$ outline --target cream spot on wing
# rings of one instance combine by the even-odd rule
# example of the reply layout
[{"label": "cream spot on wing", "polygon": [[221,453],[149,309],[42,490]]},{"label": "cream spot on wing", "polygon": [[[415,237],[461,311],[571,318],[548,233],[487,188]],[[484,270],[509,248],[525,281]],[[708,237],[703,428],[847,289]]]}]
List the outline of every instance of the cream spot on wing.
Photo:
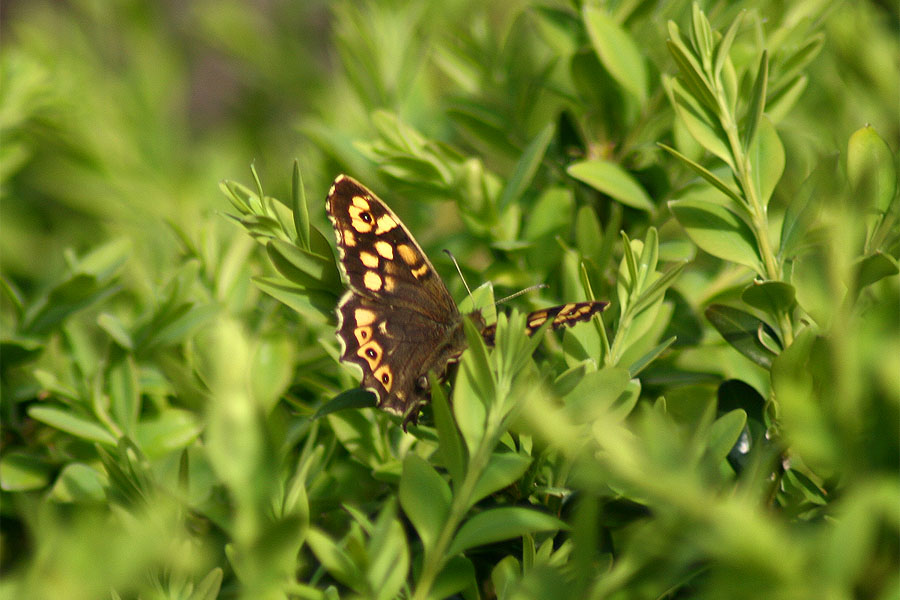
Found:
[{"label": "cream spot on wing", "polygon": [[384,279],[384,284],[386,291],[391,292],[395,290],[396,284],[396,280],[394,277],[386,276]]},{"label": "cream spot on wing", "polygon": [[348,209],[348,213],[351,218],[351,224],[354,229],[361,233],[367,233],[373,230],[373,219],[370,213],[363,209],[356,206],[350,206]]},{"label": "cream spot on wing", "polygon": [[345,246],[351,247],[355,247],[356,244],[354,232],[350,230],[344,230],[342,233],[343,242]]},{"label": "cream spot on wing", "polygon": [[366,288],[372,291],[379,291],[383,285],[383,281],[379,275],[373,271],[367,271],[364,276],[364,284]]},{"label": "cream spot on wing", "polygon": [[397,222],[389,215],[384,215],[377,220],[376,234],[382,234],[386,232],[391,230],[397,226]]},{"label": "cream spot on wing", "polygon": [[370,208],[369,202],[364,198],[360,196],[354,196],[352,200],[353,205],[361,209],[365,210],[369,210]]},{"label": "cream spot on wing", "polygon": [[[328,195],[330,196],[334,195],[335,191],[335,185],[332,185],[329,190]],[[336,180],[337,181],[340,179]]]},{"label": "cream spot on wing", "polygon": [[361,220],[356,219],[351,221],[353,228],[360,233],[368,233],[372,231],[372,226],[366,223]]},{"label": "cream spot on wing", "polygon": [[378,366],[381,361],[382,353],[382,347],[375,341],[371,341],[358,349],[357,354],[367,362],[370,368],[374,371]]},{"label": "cream spot on wing", "polygon": [[388,242],[382,241],[377,241],[375,244],[375,248],[379,255],[388,260],[393,260],[394,255],[393,248]]},{"label": "cream spot on wing", "polygon": [[375,319],[375,313],[368,309],[361,308],[357,308],[354,312],[355,323],[358,327],[362,327],[371,324]]},{"label": "cream spot on wing", "polygon": [[357,340],[357,343],[361,346],[368,342],[371,338],[372,334],[372,328],[368,326],[357,327],[354,331],[354,334]]},{"label": "cream spot on wing", "polygon": [[547,321],[546,316],[542,315],[532,319],[528,322],[528,326],[532,328],[536,328],[541,326]]},{"label": "cream spot on wing", "polygon": [[429,267],[425,264],[423,264],[420,268],[416,269],[414,269],[411,271],[414,277],[418,279],[425,275]]},{"label": "cream spot on wing", "polygon": [[402,244],[397,247],[398,254],[399,254],[406,264],[412,266],[420,262],[418,257],[413,248],[406,244]]},{"label": "cream spot on wing", "polygon": [[571,318],[570,314],[572,310],[576,305],[574,303],[570,303],[563,306],[563,307],[554,319],[554,325],[558,325],[563,323],[567,321]]},{"label": "cream spot on wing", "polygon": [[388,365],[383,365],[375,371],[374,375],[377,380],[383,385],[386,391],[390,392],[391,387],[393,378],[392,377],[392,373]]},{"label": "cream spot on wing", "polygon": [[366,267],[371,268],[375,268],[379,265],[379,260],[377,256],[371,253],[363,251],[359,253],[359,257],[361,261]]},{"label": "cream spot on wing", "polygon": [[385,321],[381,321],[383,322],[379,323],[378,328],[381,333],[385,335],[389,335],[387,329],[387,324]]}]

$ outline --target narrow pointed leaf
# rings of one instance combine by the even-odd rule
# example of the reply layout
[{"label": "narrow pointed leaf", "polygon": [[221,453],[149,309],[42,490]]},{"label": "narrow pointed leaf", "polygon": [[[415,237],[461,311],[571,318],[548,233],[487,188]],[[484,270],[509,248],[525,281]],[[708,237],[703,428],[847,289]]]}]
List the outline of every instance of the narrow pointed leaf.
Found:
[{"label": "narrow pointed leaf", "polygon": [[583,10],[583,20],[593,47],[604,67],[618,84],[634,96],[639,104],[643,105],[647,98],[647,71],[643,55],[631,35],[605,11],[592,5],[586,4]]},{"label": "narrow pointed leaf", "polygon": [[409,453],[404,460],[399,489],[399,495],[401,506],[418,533],[427,552],[431,549],[450,512],[451,494],[450,488],[430,464],[416,454]]},{"label": "narrow pointed leaf", "polygon": [[554,124],[547,124],[534,138],[525,149],[516,165],[514,170],[503,190],[499,204],[501,210],[518,200],[530,185],[543,159],[554,133]]},{"label": "narrow pointed leaf", "polygon": [[452,556],[473,548],[496,542],[519,537],[529,533],[567,529],[567,525],[555,517],[532,509],[517,507],[505,507],[487,510],[474,516],[464,523],[457,533],[447,553]]},{"label": "narrow pointed leaf", "polygon": [[96,423],[78,415],[67,409],[46,405],[33,405],[28,410],[29,416],[48,425],[82,439],[112,446],[116,446],[116,439],[107,430]]},{"label": "narrow pointed leaf", "polygon": [[759,199],[763,206],[767,206],[774,190],[783,173],[785,164],[785,151],[775,128],[767,117],[762,117],[757,134],[748,152],[753,169],[752,175]]},{"label": "narrow pointed leaf", "polygon": [[646,192],[633,176],[616,163],[599,159],[595,159],[571,164],[566,171],[573,177],[610,196],[620,202],[633,208],[650,212],[654,210],[655,206]]},{"label": "narrow pointed leaf", "polygon": [[305,190],[299,165],[299,161],[295,160],[293,165],[292,184],[292,207],[295,229],[297,234],[300,247],[305,250],[309,250],[310,246],[310,227],[308,207]]},{"label": "narrow pointed leaf", "polygon": [[757,76],[751,93],[750,102],[747,108],[747,112],[745,117],[744,132],[742,143],[745,150],[749,149],[754,142],[757,129],[765,108],[766,95],[768,80],[768,61],[767,52],[763,50],[757,72]]},{"label": "narrow pointed leaf", "polygon": [[743,204],[743,199],[738,193],[713,173],[704,167],[672,148],[660,142],[659,146],[680,160],[724,194],[733,200],[739,205]]}]

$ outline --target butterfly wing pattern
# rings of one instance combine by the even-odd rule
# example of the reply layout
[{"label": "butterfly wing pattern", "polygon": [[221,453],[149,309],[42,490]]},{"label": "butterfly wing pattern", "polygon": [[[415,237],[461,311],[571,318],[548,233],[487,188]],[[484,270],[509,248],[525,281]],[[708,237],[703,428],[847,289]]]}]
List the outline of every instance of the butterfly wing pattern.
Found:
[{"label": "butterfly wing pattern", "polygon": [[[456,360],[466,347],[461,315],[449,291],[412,235],[388,206],[367,188],[346,175],[339,175],[334,182],[326,199],[326,209],[336,235],[341,269],[349,288],[337,306],[338,325],[337,336],[341,344],[341,360],[358,366],[363,374],[361,386],[375,394],[378,407],[404,417],[404,424],[417,418],[419,408],[430,399],[429,372],[442,379],[449,364]],[[529,314],[526,321],[529,336],[550,319],[552,329],[588,320],[606,307],[607,302],[578,302],[542,309]],[[496,325],[486,326],[479,312],[471,315],[488,344],[493,345]]]},{"label": "butterfly wing pattern", "polygon": [[338,304],[338,337],[342,345],[341,360],[358,365],[363,371],[362,387],[375,393],[380,408],[407,417],[429,398],[428,370],[433,370],[438,377],[443,376],[448,363],[465,348],[462,318],[451,295],[414,238],[390,208],[369,190],[351,178],[341,174],[335,181],[329,193],[326,206],[336,234],[341,266],[350,288]]}]

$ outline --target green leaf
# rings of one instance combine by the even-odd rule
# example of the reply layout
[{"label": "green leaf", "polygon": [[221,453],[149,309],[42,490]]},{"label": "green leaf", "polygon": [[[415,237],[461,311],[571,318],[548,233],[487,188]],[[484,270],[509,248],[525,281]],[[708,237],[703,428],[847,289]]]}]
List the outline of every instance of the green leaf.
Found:
[{"label": "green leaf", "polygon": [[704,72],[711,71],[711,60],[713,52],[713,37],[711,28],[708,20],[696,2],[692,3],[691,38],[692,44],[704,67]]},{"label": "green leaf", "polygon": [[742,291],[741,298],[745,303],[766,313],[774,316],[788,311],[795,305],[795,289],[789,284],[777,281],[760,281],[756,280]]},{"label": "green leaf", "polygon": [[358,387],[342,392],[321,406],[312,417],[317,419],[328,414],[344,410],[366,408],[375,408],[377,400],[373,392]]},{"label": "green leaf", "polygon": [[887,144],[870,125],[855,131],[848,142],[847,165],[847,173],[857,201],[865,209],[872,208],[879,212],[886,212],[895,195],[897,183],[897,176],[893,154]]},{"label": "green leaf", "polygon": [[668,267],[665,272],[653,280],[651,284],[645,287],[633,304],[632,309],[635,314],[639,313],[647,307],[659,300],[674,283],[683,271],[687,264],[687,261],[682,261]]},{"label": "green leaf", "polygon": [[290,243],[280,240],[271,240],[266,246],[269,257],[273,264],[284,277],[290,281],[310,289],[338,292],[341,288],[340,277],[334,266],[332,258],[306,251]]},{"label": "green leaf", "polygon": [[676,341],[676,337],[672,336],[654,347],[631,364],[628,367],[629,376],[632,378],[636,377],[640,372],[655,360]]},{"label": "green leaf", "polygon": [[3,339],[0,343],[0,356],[2,356],[2,368],[4,369],[30,362],[37,359],[45,349],[45,344],[37,340],[25,338],[16,338],[14,339]]},{"label": "green leaf", "polygon": [[447,484],[428,462],[417,455],[409,452],[403,462],[403,471],[399,487],[399,495],[401,506],[422,540],[426,554],[430,552],[449,514],[451,499],[451,491]]},{"label": "green leaf", "polygon": [[628,386],[629,378],[628,372],[624,369],[619,367],[606,367],[600,370],[588,373],[582,379],[564,398],[567,409],[573,417],[573,421],[579,423],[586,423],[601,418],[607,418]]},{"label": "green leaf", "polygon": [[748,153],[753,167],[752,177],[761,203],[766,206],[775,188],[783,173],[785,164],[785,155],[783,147],[774,126],[767,118],[763,117],[759,125],[759,131]]},{"label": "green leaf", "polygon": [[797,76],[789,85],[783,86],[768,97],[766,116],[774,123],[780,123],[785,117],[794,107],[805,90],[808,83],[808,76]]},{"label": "green leaf", "polygon": [[210,571],[196,587],[187,600],[215,600],[219,598],[219,594],[223,578],[223,571],[219,566]]},{"label": "green leaf", "polygon": [[735,190],[706,168],[674,149],[660,142],[659,146],[680,160],[686,165],[728,197],[730,198],[739,206],[744,203],[744,199]]},{"label": "green leaf", "polygon": [[82,463],[74,462],[66,465],[57,478],[50,493],[50,498],[58,502],[91,503],[105,502],[106,497],[104,489],[108,482],[106,477],[91,466]]},{"label": "green leaf", "polygon": [[503,190],[499,203],[501,211],[520,198],[531,183],[543,159],[554,133],[554,127],[552,123],[545,126],[525,148]]},{"label": "green leaf", "polygon": [[734,171],[733,158],[727,142],[727,137],[716,115],[702,105],[686,91],[681,82],[670,77],[663,77],[664,87],[679,118],[690,135],[705,149],[722,160]]},{"label": "green leaf", "polygon": [[195,414],[191,411],[170,407],[155,417],[144,419],[137,425],[135,437],[143,451],[151,458],[164,456],[176,450],[188,447],[199,435],[204,427],[198,420]]},{"label": "green leaf", "polygon": [[599,256],[602,245],[603,235],[603,231],[595,210],[592,206],[583,205],[578,209],[575,221],[575,234],[576,246],[581,255],[588,259],[597,260]]},{"label": "green leaf", "polygon": [[363,577],[349,554],[318,528],[312,527],[307,532],[306,542],[312,552],[329,574],[342,583],[356,590],[363,588]]},{"label": "green leaf", "polygon": [[727,342],[741,353],[757,364],[767,369],[771,367],[776,354],[760,341],[760,336],[764,329],[770,337],[776,338],[774,330],[768,325],[750,314],[735,308],[723,305],[713,304],[708,307],[705,312],[706,317]]},{"label": "green leaf", "polygon": [[376,600],[390,600],[397,597],[401,589],[407,580],[410,561],[409,551],[403,526],[396,517],[396,500],[392,498],[384,504],[374,525],[367,548],[368,559],[367,578],[370,590],[374,591]]},{"label": "green leaf", "polygon": [[463,358],[463,368],[470,373],[483,401],[488,402],[492,401],[495,395],[495,386],[487,349],[479,329],[467,318],[463,323],[468,345],[468,349]]},{"label": "green leaf", "polygon": [[746,13],[746,9],[740,11],[737,16],[729,27],[726,33],[716,47],[714,53],[713,77],[719,78],[723,68],[729,57],[730,51],[740,25]]},{"label": "green leaf", "polygon": [[735,409],[718,418],[711,426],[707,436],[707,454],[716,462],[724,460],[737,441],[746,424],[747,416],[743,410]]},{"label": "green leaf", "polygon": [[339,296],[331,291],[313,290],[290,282],[280,277],[255,277],[251,278],[254,284],[261,290],[300,314],[311,323],[323,324],[333,317],[335,307],[338,302]]},{"label": "green leaf", "polygon": [[44,404],[35,404],[28,408],[28,414],[34,419],[77,437],[90,441],[112,446],[116,446],[116,439],[105,429],[96,423],[75,414],[69,410]]},{"label": "green leaf", "polygon": [[611,18],[605,11],[590,4],[585,4],[582,12],[583,18],[591,43],[601,62],[617,83],[634,96],[640,105],[645,104],[647,98],[648,78],[644,59],[638,46],[629,33]]},{"label": "green leaf", "polygon": [[297,234],[300,248],[308,251],[310,247],[310,226],[308,208],[305,190],[300,169],[299,161],[295,160],[293,164],[292,181],[292,208],[295,230]]},{"label": "green leaf", "polygon": [[717,107],[716,95],[710,85],[701,66],[694,55],[683,42],[679,29],[674,22],[668,21],[669,38],[666,43],[678,68],[685,87],[685,92],[689,92],[691,97],[695,99],[698,108],[702,106],[707,111],[715,111]]},{"label": "green leaf", "polygon": [[652,212],[655,208],[654,204],[642,187],[632,176],[619,165],[613,162],[599,159],[593,159],[572,164],[567,169],[569,175],[606,194],[626,205],[637,209]]},{"label": "green leaf", "polygon": [[521,455],[513,453],[495,453],[491,457],[487,466],[479,478],[472,493],[469,508],[483,498],[512,484],[522,477],[532,462],[531,457]]},{"label": "green leaf", "polygon": [[474,566],[471,561],[461,556],[455,556],[450,559],[436,578],[429,595],[429,599],[438,600],[455,597],[460,592],[466,589],[477,585]]},{"label": "green leaf", "polygon": [[112,415],[125,434],[133,437],[134,432],[141,409],[141,400],[137,369],[132,355],[126,355],[117,360],[109,367],[107,374],[107,382]]},{"label": "green leaf", "polygon": [[22,328],[22,332],[27,335],[42,336],[50,332],[73,314],[107,298],[117,291],[119,286],[113,282],[99,280],[94,275],[86,274],[78,274],[59,284],[53,288],[43,301],[35,305],[39,308],[28,316]]},{"label": "green leaf", "polygon": [[451,410],[442,387],[439,382],[433,380],[431,388],[431,401],[435,424],[437,430],[439,442],[439,449],[443,463],[455,485],[459,485],[463,480],[467,459],[465,447],[452,417]]},{"label": "green leaf", "polygon": [[23,452],[13,451],[5,454],[0,460],[0,489],[7,492],[19,492],[42,489],[49,483],[52,471],[52,465],[37,457]]},{"label": "green leaf", "polygon": [[834,282],[829,276],[829,260],[826,254],[825,248],[818,247],[794,260],[790,275],[790,281],[796,291],[797,304],[823,329],[827,329],[831,324],[839,309],[839,305],[835,303],[835,295]]},{"label": "green leaf", "polygon": [[877,252],[873,254],[859,259],[856,264],[856,285],[859,290],[867,286],[898,273],[898,266],[897,259],[889,255]]},{"label": "green leaf", "polygon": [[533,532],[559,530],[568,528],[566,524],[553,516],[530,509],[518,507],[503,507],[488,510],[478,514],[467,520],[458,531],[447,554],[453,556],[472,548],[517,537]]},{"label": "green leaf", "polygon": [[705,251],[719,258],[748,266],[763,275],[764,271],[757,249],[755,237],[749,226],[732,211],[724,207],[700,200],[685,199],[669,202],[669,207],[692,241]]},{"label": "green leaf", "polygon": [[[745,151],[749,149],[754,142],[757,128],[762,118],[765,106],[768,78],[768,58],[767,51],[763,50],[757,72],[757,76],[752,91],[745,118],[742,144]],[[752,163],[759,168],[762,163]]]},{"label": "green leaf", "polygon": [[118,317],[109,313],[101,313],[97,318],[97,324],[122,348],[129,351],[134,349],[134,343],[130,335],[121,321]]},{"label": "green leaf", "polygon": [[575,201],[571,190],[563,187],[550,187],[541,193],[537,201],[529,212],[528,219],[522,235],[525,240],[537,240],[543,237],[547,237],[567,232],[572,223]]},{"label": "green leaf", "polygon": [[816,168],[803,182],[786,207],[782,225],[779,254],[786,259],[794,259],[803,249],[805,244],[810,243],[809,231],[817,219],[818,214],[822,206],[822,197],[839,189],[837,158],[821,160]]}]

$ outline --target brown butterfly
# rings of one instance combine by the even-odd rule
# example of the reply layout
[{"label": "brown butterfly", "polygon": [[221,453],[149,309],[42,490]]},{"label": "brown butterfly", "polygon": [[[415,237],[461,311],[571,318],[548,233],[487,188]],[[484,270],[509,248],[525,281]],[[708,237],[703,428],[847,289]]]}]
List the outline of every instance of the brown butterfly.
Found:
[{"label": "brown butterfly", "polygon": [[[349,289],[339,302],[337,335],[341,345],[341,360],[358,365],[363,373],[361,386],[375,394],[378,407],[404,417],[403,423],[416,420],[419,410],[430,398],[429,371],[443,379],[449,365],[458,359],[467,345],[463,329],[463,318],[445,285],[415,239],[391,209],[370,190],[346,175],[339,175],[327,195],[326,210],[335,230],[342,271],[349,284]],[[607,302],[577,302],[540,310],[529,314],[526,321],[529,336],[549,320],[553,329],[587,320],[607,306]],[[496,325],[486,326],[479,312],[469,315],[480,328],[486,343],[493,345]]]}]

